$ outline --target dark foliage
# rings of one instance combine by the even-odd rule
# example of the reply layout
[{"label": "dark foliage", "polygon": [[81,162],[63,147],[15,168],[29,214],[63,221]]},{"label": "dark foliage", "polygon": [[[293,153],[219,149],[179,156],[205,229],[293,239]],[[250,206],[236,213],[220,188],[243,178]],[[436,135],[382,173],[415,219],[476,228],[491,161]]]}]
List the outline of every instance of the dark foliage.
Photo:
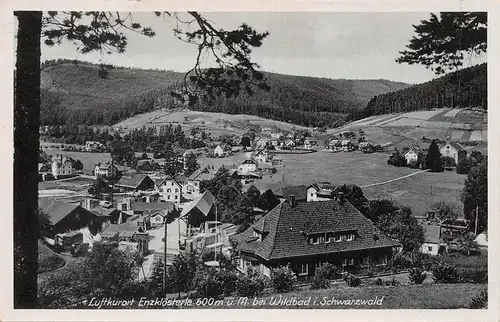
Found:
[{"label": "dark foliage", "polygon": [[488,305],[488,290],[487,288],[483,290],[479,293],[479,294],[472,298],[470,305],[469,304],[469,309],[487,309]]},{"label": "dark foliage", "polygon": [[277,268],[271,270],[271,283],[273,288],[279,293],[283,293],[291,291],[296,287],[297,277],[296,275],[289,266],[281,266]]},{"label": "dark foliage", "polygon": [[437,283],[448,284],[457,283],[459,280],[459,276],[456,267],[453,266],[445,263],[438,263],[433,266],[432,270],[432,274],[433,280]]},{"label": "dark foliage", "polygon": [[425,163],[425,168],[428,169],[433,172],[442,172],[444,169],[442,161],[442,156],[436,141],[434,140],[433,140],[428,149],[426,158]]},{"label": "dark foliage", "polygon": [[408,276],[410,280],[413,284],[422,284],[426,278],[426,273],[423,271],[421,267],[417,266],[409,269],[409,273]]}]

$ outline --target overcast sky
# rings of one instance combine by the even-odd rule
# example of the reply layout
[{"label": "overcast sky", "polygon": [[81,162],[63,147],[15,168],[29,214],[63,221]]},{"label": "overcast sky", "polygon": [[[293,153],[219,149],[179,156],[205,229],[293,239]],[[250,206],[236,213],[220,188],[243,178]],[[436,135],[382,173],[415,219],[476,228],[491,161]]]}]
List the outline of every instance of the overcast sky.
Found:
[{"label": "overcast sky", "polygon": [[[412,25],[429,18],[430,14],[417,12],[409,13],[338,13],[334,12],[326,13],[274,13],[270,12],[246,13],[204,13],[220,28],[234,28],[245,22],[260,32],[267,31],[271,34],[265,39],[262,47],[254,50],[252,59],[266,71],[296,75],[336,78],[359,79],[385,79],[410,83],[419,83],[434,79],[434,74],[429,70],[417,65],[397,64],[395,60],[399,51],[404,49],[414,33]],[[79,54],[76,50],[76,46],[67,42],[62,45],[49,48],[43,44],[42,51],[42,60],[60,58],[77,59],[98,62],[101,57],[103,62],[121,66],[165,69],[184,72],[192,67],[196,53],[196,47],[178,40],[172,34],[173,19],[158,18],[151,13],[133,13],[133,19],[145,26],[151,26],[156,33],[156,37],[150,38],[135,34],[124,33],[130,37],[126,54],[101,55],[97,53]],[[478,59],[471,63],[476,63],[482,61]]]}]

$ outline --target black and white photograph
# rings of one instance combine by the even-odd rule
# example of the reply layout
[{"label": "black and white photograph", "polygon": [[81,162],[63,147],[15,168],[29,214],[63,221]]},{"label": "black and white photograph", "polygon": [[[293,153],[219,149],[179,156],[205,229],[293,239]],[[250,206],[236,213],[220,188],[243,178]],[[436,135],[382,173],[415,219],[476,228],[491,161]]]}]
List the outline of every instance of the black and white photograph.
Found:
[{"label": "black and white photograph", "polygon": [[308,12],[128,11],[54,11],[12,11],[13,41],[13,304],[13,309],[104,310],[138,310],[376,310],[488,310],[488,243],[488,23],[491,16],[487,11]]}]

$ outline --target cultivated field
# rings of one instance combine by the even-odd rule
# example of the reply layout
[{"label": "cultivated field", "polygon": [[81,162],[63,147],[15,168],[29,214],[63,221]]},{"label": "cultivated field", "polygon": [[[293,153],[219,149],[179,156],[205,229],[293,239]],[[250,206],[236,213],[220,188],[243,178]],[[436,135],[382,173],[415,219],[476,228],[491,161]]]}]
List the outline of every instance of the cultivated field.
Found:
[{"label": "cultivated field", "polygon": [[222,134],[235,135],[240,135],[253,125],[257,125],[261,127],[270,127],[280,129],[286,131],[290,131],[293,129],[305,129],[305,127],[295,125],[283,122],[266,119],[251,115],[237,114],[214,113],[184,110],[176,111],[158,110],[151,112],[138,115],[123,121],[112,127],[118,127],[120,126],[126,130],[130,130],[136,128],[166,125],[171,124],[175,126],[180,124],[184,131],[188,131],[195,126],[204,129],[213,136],[216,137]]}]

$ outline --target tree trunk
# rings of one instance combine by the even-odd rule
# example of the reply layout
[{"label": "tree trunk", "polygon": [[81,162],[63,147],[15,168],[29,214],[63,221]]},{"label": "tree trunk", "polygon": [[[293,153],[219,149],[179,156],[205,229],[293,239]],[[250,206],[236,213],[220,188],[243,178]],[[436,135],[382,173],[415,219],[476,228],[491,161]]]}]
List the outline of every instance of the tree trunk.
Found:
[{"label": "tree trunk", "polygon": [[38,218],[37,214],[38,202],[38,166],[40,102],[40,59],[41,55],[40,42],[42,22],[42,12],[24,12],[14,12],[18,19],[17,47],[14,92],[14,242],[16,249],[15,255],[14,304],[15,309],[35,308],[37,295],[37,262]]}]

